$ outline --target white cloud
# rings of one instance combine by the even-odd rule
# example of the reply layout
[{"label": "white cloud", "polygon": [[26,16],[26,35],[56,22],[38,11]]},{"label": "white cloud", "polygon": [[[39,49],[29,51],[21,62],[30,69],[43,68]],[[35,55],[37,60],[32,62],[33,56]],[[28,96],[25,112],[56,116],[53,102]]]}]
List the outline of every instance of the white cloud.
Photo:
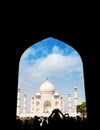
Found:
[{"label": "white cloud", "polygon": [[23,54],[21,58],[24,60],[27,58],[28,58],[29,55],[33,55],[33,57],[36,53],[36,50],[35,49],[30,47],[30,48],[27,49]]},{"label": "white cloud", "polygon": [[51,54],[44,58],[39,58],[41,59],[36,60],[35,64],[22,64],[21,62],[19,72],[20,72],[21,80],[26,81],[27,79],[27,83],[29,81],[30,83],[34,83],[38,84],[38,83],[40,79],[40,82],[44,80],[45,79],[47,78],[45,77],[53,77],[51,76],[55,77],[60,76],[58,75],[62,76],[66,74],[67,76],[67,73],[75,72],[76,71],[81,72],[82,70],[82,65],[80,61],[80,58],[76,56],[72,55],[68,56],[62,56],[64,55],[53,53],[55,54]]},{"label": "white cloud", "polygon": [[58,47],[60,46],[55,45],[52,49],[52,53],[56,53],[63,54],[64,52],[64,50],[62,50]]}]

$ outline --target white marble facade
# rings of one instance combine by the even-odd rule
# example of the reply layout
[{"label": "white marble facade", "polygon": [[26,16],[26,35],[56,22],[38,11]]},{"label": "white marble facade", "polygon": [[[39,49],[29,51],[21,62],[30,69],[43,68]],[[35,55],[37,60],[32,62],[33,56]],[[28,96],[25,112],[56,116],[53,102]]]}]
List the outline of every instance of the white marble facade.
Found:
[{"label": "white marble facade", "polygon": [[[26,117],[24,116],[33,117],[34,115],[43,116],[48,116],[50,115],[52,110],[56,108],[60,109],[63,113],[64,111],[64,101],[63,97],[58,94],[59,93],[55,91],[55,88],[53,84],[47,79],[42,85],[41,83],[40,90],[40,91],[36,93],[37,94],[33,97],[32,97],[30,105],[31,108],[30,111],[31,109],[30,113],[27,113],[26,110],[26,98],[27,98],[25,94],[24,96],[23,111],[23,113],[20,113],[19,106],[19,99],[16,100],[18,100],[17,103],[18,103],[17,110],[17,115],[21,117]],[[19,95],[18,93],[18,99],[19,97],[20,93]],[[20,92],[19,90],[18,92]]]}]

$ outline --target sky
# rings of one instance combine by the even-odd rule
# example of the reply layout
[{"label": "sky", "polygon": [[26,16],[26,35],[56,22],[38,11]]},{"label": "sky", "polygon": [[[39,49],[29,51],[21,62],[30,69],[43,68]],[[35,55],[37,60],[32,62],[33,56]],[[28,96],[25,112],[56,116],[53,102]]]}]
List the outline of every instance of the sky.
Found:
[{"label": "sky", "polygon": [[68,109],[68,93],[72,94],[71,95],[72,106],[74,107],[74,87],[77,87],[78,93],[78,104],[80,104],[85,101],[85,95],[84,84],[83,65],[82,60],[78,52],[67,43],[64,43],[64,42],[54,38],[50,37],[45,39],[44,39],[34,44],[25,50],[25,51],[20,58],[19,66],[18,79],[18,89],[19,87],[21,91],[20,95],[21,101],[21,112],[22,110],[23,98],[24,94],[27,94],[27,110],[29,113],[30,109],[30,101],[32,97],[34,97],[37,92],[39,92],[39,91],[41,84],[45,82],[47,78],[55,87],[55,91],[61,94],[59,95],[64,97],[64,101],[65,111],[69,110]]}]

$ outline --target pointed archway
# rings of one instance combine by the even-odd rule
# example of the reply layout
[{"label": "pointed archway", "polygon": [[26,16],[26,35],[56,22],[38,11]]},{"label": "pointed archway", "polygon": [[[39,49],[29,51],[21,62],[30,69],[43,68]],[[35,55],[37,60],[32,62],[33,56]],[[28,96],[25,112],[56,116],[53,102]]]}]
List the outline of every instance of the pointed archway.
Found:
[{"label": "pointed archway", "polygon": [[[74,97],[73,91],[74,85],[78,87],[80,104],[81,102],[85,102],[85,96],[84,83],[83,66],[81,57],[75,49],[69,45],[57,39],[50,37],[49,37],[27,48],[23,54],[20,59],[19,70],[19,80],[18,87],[22,87],[23,94],[29,91],[28,87],[32,88],[33,83],[34,85],[34,87],[39,85],[44,79],[48,77],[55,83],[58,88],[60,93],[64,94],[65,98],[65,103],[66,105],[68,101],[66,99],[68,91],[72,92],[73,99],[72,100],[73,104],[78,101],[75,100],[79,98],[78,97]],[[49,109],[50,105],[51,104],[46,104],[45,105],[45,111],[50,111],[46,109]],[[70,106],[65,105],[64,112],[66,112],[69,107]],[[79,104],[75,104],[75,107],[73,105],[74,109],[72,110],[76,112],[76,106]],[[30,90],[31,91],[30,95],[33,96],[33,92],[36,88],[32,90]],[[55,97],[59,97],[58,93]],[[63,86],[63,88],[62,90],[61,86]],[[64,90],[66,87],[67,89],[65,90]],[[68,87],[69,88],[71,89],[68,90]],[[63,110],[63,108],[60,109]],[[20,75],[21,73],[21,77]]]},{"label": "pointed archway", "polygon": [[51,102],[49,101],[45,101],[44,104],[44,113],[50,113],[51,111]]}]

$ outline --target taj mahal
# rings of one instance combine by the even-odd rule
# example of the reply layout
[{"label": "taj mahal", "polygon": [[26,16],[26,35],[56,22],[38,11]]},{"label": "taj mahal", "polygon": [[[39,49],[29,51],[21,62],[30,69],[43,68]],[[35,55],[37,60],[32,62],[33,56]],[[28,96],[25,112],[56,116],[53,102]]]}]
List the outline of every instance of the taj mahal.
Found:
[{"label": "taj mahal", "polygon": [[[22,108],[23,106],[23,112],[20,112],[21,105],[20,104],[20,95],[21,89],[18,89],[17,98],[17,108],[16,115],[20,117],[32,117],[36,115],[41,116],[49,116],[51,113],[53,109],[58,109],[62,111],[63,114],[64,112],[64,100],[63,96],[60,96],[58,92],[55,89],[55,87],[47,78],[45,82],[41,84],[39,91],[39,92],[36,93],[35,96],[32,97],[30,103],[30,112],[27,112],[27,94],[24,94],[23,104]],[[71,95],[69,92],[68,97],[68,111],[69,115],[74,116],[77,114],[76,111],[76,108],[74,112],[72,112],[72,104],[71,99]],[[76,107],[78,104],[77,87],[74,87],[74,106]]]}]

